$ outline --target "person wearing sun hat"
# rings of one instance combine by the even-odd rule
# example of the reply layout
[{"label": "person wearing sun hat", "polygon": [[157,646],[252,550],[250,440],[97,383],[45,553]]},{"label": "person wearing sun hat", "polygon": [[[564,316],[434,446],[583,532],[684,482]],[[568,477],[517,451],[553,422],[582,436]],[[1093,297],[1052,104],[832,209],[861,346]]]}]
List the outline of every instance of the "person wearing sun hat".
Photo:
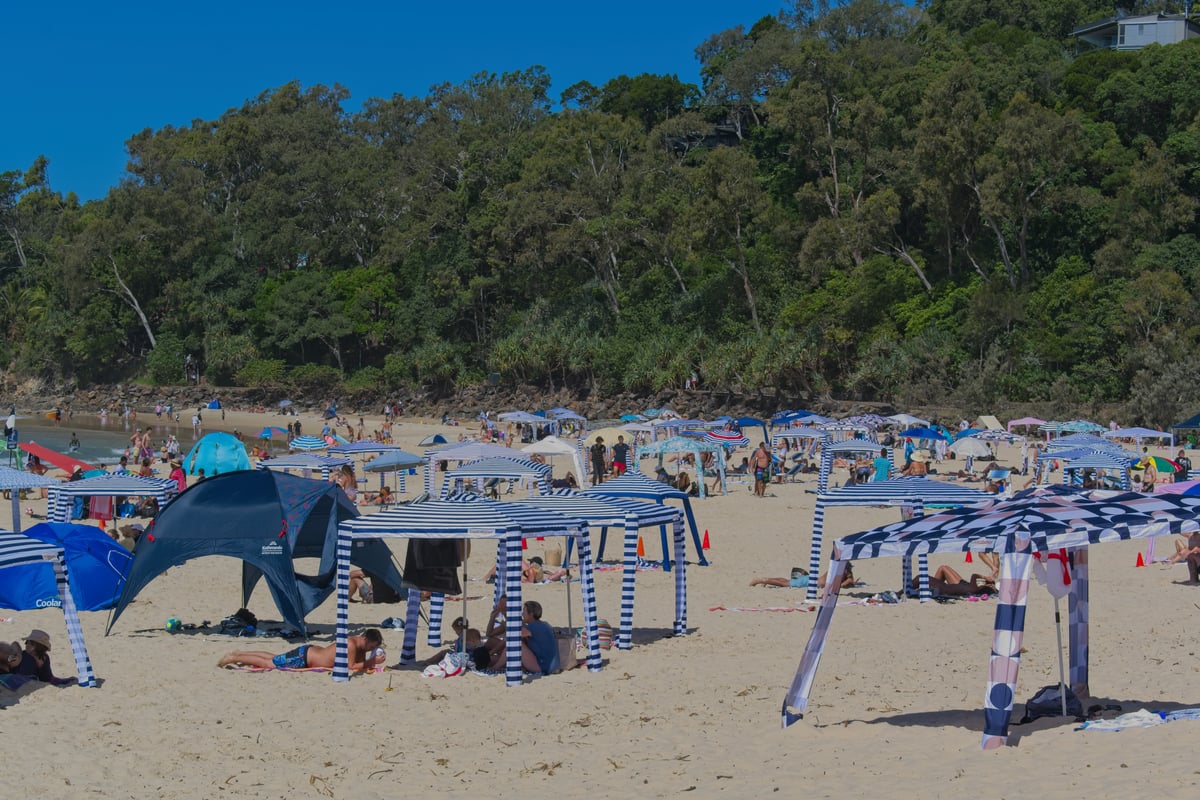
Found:
[{"label": "person wearing sun hat", "polygon": [[15,670],[17,674],[25,675],[35,678],[40,681],[57,685],[62,685],[75,680],[58,678],[53,675],[50,660],[51,641],[49,636],[45,631],[38,629],[33,629],[25,639],[25,648],[21,658],[20,665]]},{"label": "person wearing sun hat", "polygon": [[186,474],[183,469],[182,464],[178,459],[172,459],[170,463],[171,470],[169,474],[169,479],[174,480],[177,485],[177,491],[181,493],[187,488],[187,481]]}]

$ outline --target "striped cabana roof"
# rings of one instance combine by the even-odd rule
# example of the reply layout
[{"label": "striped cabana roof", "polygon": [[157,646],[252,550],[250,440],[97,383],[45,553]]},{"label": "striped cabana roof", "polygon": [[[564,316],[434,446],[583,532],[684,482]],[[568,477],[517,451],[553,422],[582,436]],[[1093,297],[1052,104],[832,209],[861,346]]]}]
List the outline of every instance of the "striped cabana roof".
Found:
[{"label": "striped cabana roof", "polygon": [[487,458],[469,462],[446,472],[442,487],[443,497],[449,494],[452,486],[459,481],[480,481],[493,478],[504,480],[529,480],[531,494],[536,483],[541,494],[549,492],[550,465],[526,459],[507,456],[508,457]]},{"label": "striped cabana roof", "polygon": [[96,477],[60,483],[47,487],[48,507],[47,519],[51,522],[70,522],[71,506],[75,497],[110,496],[116,497],[123,496],[155,497],[161,512],[179,492],[176,482],[170,479],[149,478],[131,475],[102,475]]},{"label": "striped cabana roof", "polygon": [[48,487],[60,483],[57,479],[31,472],[26,472],[6,467],[0,467],[0,490],[9,490],[11,495],[13,531],[19,533],[21,529],[20,489]]},{"label": "striped cabana roof", "polygon": [[[818,494],[814,507],[810,553],[810,575],[819,575],[822,555],[825,511],[827,506],[855,506],[898,505],[910,507],[915,515],[920,516],[927,505],[958,505],[977,504],[994,498],[994,496],[973,488],[919,476],[911,476],[830,489]],[[926,559],[919,559],[919,570],[921,599],[926,601],[929,597]],[[911,577],[911,560],[906,558],[902,570],[902,587],[908,588]],[[816,581],[809,581],[807,600],[812,601],[817,599]]]},{"label": "striped cabana roof", "polygon": [[339,455],[334,456],[311,453],[297,453],[259,461],[256,465],[256,469],[267,469],[289,473],[293,470],[302,470],[311,472],[320,471],[323,480],[328,480],[331,471],[352,463],[352,459],[347,456]]},{"label": "striped cabana roof", "polygon": [[314,436],[307,435],[295,437],[288,442],[288,447],[293,450],[312,451],[326,449],[329,445],[324,439]]}]

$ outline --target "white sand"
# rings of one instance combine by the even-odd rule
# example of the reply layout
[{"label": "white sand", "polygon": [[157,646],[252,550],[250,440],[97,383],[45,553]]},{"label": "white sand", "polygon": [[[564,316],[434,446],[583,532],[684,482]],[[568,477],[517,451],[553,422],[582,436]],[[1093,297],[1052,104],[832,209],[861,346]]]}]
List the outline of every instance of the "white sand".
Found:
[{"label": "white sand", "polygon": [[[774,486],[765,500],[738,486],[727,496],[696,502],[698,525],[710,534],[712,566],[688,568],[690,636],[666,639],[673,616],[671,575],[639,572],[634,649],[609,652],[601,673],[578,670],[506,689],[501,678],[424,679],[416,669],[366,676],[338,685],[325,674],[248,673],[215,668],[221,654],[244,644],[281,652],[290,646],[282,639],[235,640],[215,635],[169,634],[162,629],[167,617],[217,621],[240,606],[239,568],[234,560],[209,557],[169,571],[148,586],[105,638],[106,613],[84,613],[83,623],[100,689],[45,688],[15,696],[0,690],[5,786],[12,795],[148,797],[643,796],[821,797],[974,796],[994,797],[1193,796],[1200,771],[1193,745],[1200,723],[1184,722],[1118,733],[1076,732],[1070,722],[1048,719],[1012,729],[1012,748],[980,752],[981,708],[995,602],[839,608],[806,718],[784,732],[779,725],[780,706],[816,614],[709,611],[710,607],[803,606],[803,590],[749,588],[752,576],[785,576],[793,565],[807,566],[812,507],[811,483]],[[1186,566],[1134,568],[1137,546],[1116,543],[1092,549],[1091,703],[1119,703],[1126,709],[1199,706],[1200,588],[1185,586]],[[1058,680],[1052,598],[1036,586],[1031,595],[1017,698],[1021,704],[1040,687]],[[74,674],[60,612],[3,612],[0,637],[17,640],[36,627],[51,632],[56,673]],[[895,510],[832,509],[827,518],[827,539],[896,520]],[[843,593],[850,598],[897,587],[898,560],[857,561],[862,587]],[[567,623],[563,585],[525,586],[555,626]],[[619,571],[597,573],[601,615],[616,623],[619,615]],[[434,429],[453,437],[463,430],[413,422],[396,427],[396,442],[408,448]],[[365,626],[402,612],[399,605],[353,605],[351,623]],[[470,614],[481,625],[490,607],[490,587],[472,582]],[[229,413],[224,425],[249,430],[280,421],[278,416]],[[308,618],[327,642],[335,616],[332,598]],[[278,613],[261,585],[250,606],[266,620]],[[393,664],[399,652],[400,631],[385,631]],[[648,556],[659,554],[657,533],[645,538]],[[961,559],[933,560],[969,573]],[[306,432],[320,431],[318,419],[304,417]],[[421,632],[418,658],[432,655]]]}]

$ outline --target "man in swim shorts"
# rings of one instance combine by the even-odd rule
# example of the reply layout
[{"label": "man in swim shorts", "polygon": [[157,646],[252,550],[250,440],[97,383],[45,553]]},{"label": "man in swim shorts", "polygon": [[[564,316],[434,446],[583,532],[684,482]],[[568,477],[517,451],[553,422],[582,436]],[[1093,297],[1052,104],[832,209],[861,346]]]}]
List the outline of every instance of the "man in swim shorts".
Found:
[{"label": "man in swim shorts", "polygon": [[[237,665],[256,667],[263,669],[278,669],[333,668],[336,654],[336,643],[322,646],[314,645],[301,645],[283,654],[275,654],[263,651],[236,651],[228,653],[219,660],[218,667]],[[359,635],[347,637],[349,670],[362,671],[376,667],[374,663],[365,663],[368,656],[384,645],[379,629],[369,628]]]}]

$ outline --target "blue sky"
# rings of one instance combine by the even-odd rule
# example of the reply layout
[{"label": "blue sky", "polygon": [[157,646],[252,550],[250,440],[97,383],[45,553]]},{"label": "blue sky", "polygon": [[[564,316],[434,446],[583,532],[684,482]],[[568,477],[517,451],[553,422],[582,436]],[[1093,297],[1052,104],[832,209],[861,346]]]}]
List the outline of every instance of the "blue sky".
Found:
[{"label": "blue sky", "polygon": [[39,154],[48,157],[51,188],[87,200],[103,196],[125,173],[125,140],[140,130],[213,119],[265,91],[297,79],[305,86],[341,84],[351,92],[350,110],[369,97],[424,96],[430,86],[444,82],[458,83],[481,71],[500,73],[542,64],[553,80],[551,97],[581,79],[600,85],[619,74],[677,74],[682,81],[700,83],[694,48],[710,35],[740,24],[747,28],[764,15],[777,13],[786,0],[690,0],[686,2],[607,0],[596,2],[407,2],[220,0],[194,3],[61,0],[51,4],[12,3],[0,12],[0,30],[4,30],[4,80],[0,82],[0,171],[27,169]]}]

